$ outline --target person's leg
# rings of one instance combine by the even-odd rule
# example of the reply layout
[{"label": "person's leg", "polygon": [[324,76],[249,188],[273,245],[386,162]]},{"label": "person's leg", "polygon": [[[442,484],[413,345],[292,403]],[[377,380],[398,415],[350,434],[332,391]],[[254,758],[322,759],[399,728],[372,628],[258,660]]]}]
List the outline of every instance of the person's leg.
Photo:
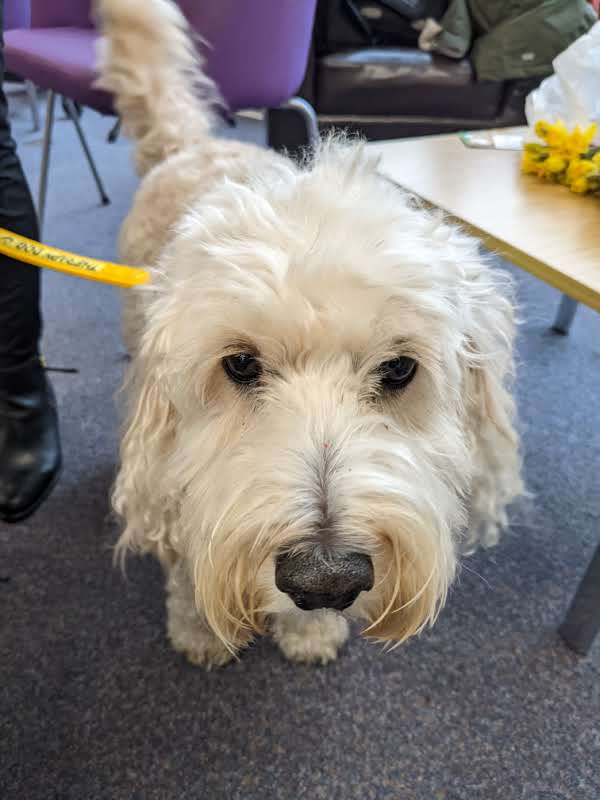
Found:
[{"label": "person's leg", "polygon": [[[37,268],[0,255],[0,519],[11,522],[23,519],[35,510],[51,489],[60,468],[60,450],[55,400],[40,360],[38,347],[41,333],[40,302],[40,276]],[[4,73],[3,46],[0,39],[0,226],[34,239],[38,239],[38,223],[30,192],[11,136],[6,98],[2,88]],[[0,32],[2,29],[4,3],[0,0]]]},{"label": "person's leg", "polygon": [[[39,304],[40,280],[38,268],[14,261],[4,256],[0,256],[0,369],[6,369],[20,364],[36,355],[41,331]],[[11,134],[6,97],[0,83],[0,226],[33,239],[39,239],[37,218],[32,199]],[[4,80],[4,46],[0,39],[0,81]],[[3,0],[0,0],[0,32],[3,31]]]}]

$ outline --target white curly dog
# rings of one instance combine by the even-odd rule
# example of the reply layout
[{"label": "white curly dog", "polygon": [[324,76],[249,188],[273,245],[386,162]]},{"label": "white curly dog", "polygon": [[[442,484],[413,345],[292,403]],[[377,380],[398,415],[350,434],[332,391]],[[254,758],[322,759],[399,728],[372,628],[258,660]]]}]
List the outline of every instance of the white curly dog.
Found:
[{"label": "white curly dog", "polygon": [[513,309],[506,280],[482,261],[477,243],[434,213],[421,209],[381,175],[362,145],[329,138],[304,166],[255,146],[217,139],[210,133],[216,91],[202,71],[184,17],[170,0],[98,0],[96,10],[103,33],[100,85],[114,93],[118,110],[136,147],[136,162],[142,181],[121,236],[122,260],[152,268],[151,289],[130,292],[126,304],[126,337],[133,354],[127,386],[129,407],[113,504],[125,522],[117,553],[132,550],[156,555],[166,571],[169,638],[175,648],[206,668],[226,663],[259,632],[270,631],[287,658],[324,663],[335,658],[348,633],[348,618],[362,619],[365,636],[397,644],[434,621],[445,601],[462,549],[494,543],[506,519],[506,505],[522,491],[513,399],[506,386],[512,372]]}]

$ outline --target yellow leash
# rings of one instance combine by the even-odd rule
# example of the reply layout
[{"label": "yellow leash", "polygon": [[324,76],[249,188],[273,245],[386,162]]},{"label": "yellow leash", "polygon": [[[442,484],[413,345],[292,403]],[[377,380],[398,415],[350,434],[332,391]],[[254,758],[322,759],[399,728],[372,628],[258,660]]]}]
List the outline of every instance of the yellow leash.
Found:
[{"label": "yellow leash", "polygon": [[45,245],[0,227],[0,253],[20,261],[44,268],[48,268],[81,278],[127,288],[144,284],[149,281],[150,275],[146,269],[116,264],[86,257]]}]

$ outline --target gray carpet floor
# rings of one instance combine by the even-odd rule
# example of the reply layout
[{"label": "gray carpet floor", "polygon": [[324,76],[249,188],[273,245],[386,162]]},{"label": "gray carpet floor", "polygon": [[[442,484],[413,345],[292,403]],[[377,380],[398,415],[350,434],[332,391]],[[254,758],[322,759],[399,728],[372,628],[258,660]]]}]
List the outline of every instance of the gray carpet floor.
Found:
[{"label": "gray carpet floor", "polygon": [[[0,527],[0,794],[4,800],[265,800],[597,800],[600,796],[600,646],[585,660],[568,651],[555,632],[600,534],[600,316],[582,307],[568,339],[547,332],[559,297],[555,291],[510,266],[517,279],[524,321],[519,336],[519,402],[525,430],[526,478],[535,497],[531,509],[515,509],[512,526],[497,549],[470,558],[435,628],[389,655],[354,636],[337,662],[322,669],[288,664],[270,641],[258,641],[239,662],[209,674],[190,666],[167,646],[161,572],[151,560],[131,560],[127,582],[111,565],[111,549],[118,532],[108,516],[107,498],[116,463],[117,423],[114,398],[123,372],[123,350],[119,335],[119,297],[112,289],[48,273],[44,274],[45,354],[50,365],[78,369],[78,373],[53,375],[60,407],[65,465],[61,482],[43,508],[24,525]],[[113,203],[101,208],[69,122],[57,122],[45,239],[51,243],[99,257],[115,257],[117,232],[135,186],[126,143],[106,144],[110,121],[85,112],[84,122]],[[27,109],[15,101],[13,124],[28,175],[35,186],[39,167],[40,136],[31,134]]]}]

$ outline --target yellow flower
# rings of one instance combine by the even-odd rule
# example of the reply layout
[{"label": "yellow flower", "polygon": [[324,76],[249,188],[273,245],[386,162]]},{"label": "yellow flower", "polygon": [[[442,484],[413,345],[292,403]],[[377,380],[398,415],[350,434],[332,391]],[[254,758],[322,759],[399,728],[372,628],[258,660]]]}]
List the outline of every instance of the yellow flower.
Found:
[{"label": "yellow flower", "polygon": [[550,181],[568,186],[574,192],[583,194],[587,192],[600,193],[600,149],[591,148],[591,144],[598,130],[598,125],[594,123],[584,128],[577,126],[570,132],[562,120],[552,124],[540,119],[535,126],[535,133],[544,143],[526,143],[523,148],[521,168],[524,173],[532,174]]},{"label": "yellow flower", "polygon": [[582,178],[586,178],[596,172],[596,167],[590,160],[575,158],[569,163],[567,171],[567,177],[568,181],[572,182]]},{"label": "yellow flower", "polygon": [[597,124],[593,123],[583,130],[578,126],[568,135],[566,140],[562,147],[563,151],[572,156],[583,155],[588,151],[598,128]]},{"label": "yellow flower", "polygon": [[536,135],[545,140],[551,127],[548,123],[542,120],[540,120],[535,124],[534,129]]},{"label": "yellow flower", "polygon": [[589,184],[587,179],[585,177],[581,177],[574,181],[570,186],[571,190],[576,193],[580,193],[583,194],[587,192],[589,188]]},{"label": "yellow flower", "polygon": [[553,153],[545,162],[545,170],[550,174],[556,174],[561,172],[565,170],[567,166],[566,160],[559,155]]},{"label": "yellow flower", "polygon": [[554,150],[561,150],[564,148],[569,136],[569,134],[565,125],[562,121],[559,121],[553,125],[549,125],[545,136],[544,137],[549,147]]},{"label": "yellow flower", "polygon": [[527,174],[531,174],[540,175],[540,163],[538,159],[535,154],[528,150],[525,150],[523,153],[521,165],[522,171]]},{"label": "yellow flower", "polygon": [[550,150],[564,156],[571,157],[586,154],[598,129],[598,125],[594,123],[583,129],[577,125],[570,133],[564,122],[560,120],[552,124],[540,119],[534,126],[535,133],[544,141]]}]

